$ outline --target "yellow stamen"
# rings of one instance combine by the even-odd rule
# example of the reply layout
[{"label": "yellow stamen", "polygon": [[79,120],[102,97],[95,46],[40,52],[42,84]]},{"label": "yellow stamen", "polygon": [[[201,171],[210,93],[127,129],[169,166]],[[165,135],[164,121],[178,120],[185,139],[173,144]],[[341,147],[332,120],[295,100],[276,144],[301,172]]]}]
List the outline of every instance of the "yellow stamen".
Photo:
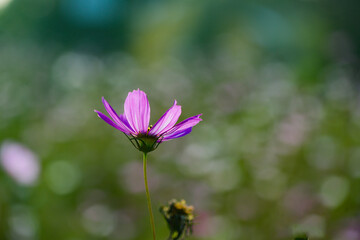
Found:
[{"label": "yellow stamen", "polygon": [[179,210],[180,210],[184,207],[183,206],[180,202],[176,202],[174,205],[175,208]]},{"label": "yellow stamen", "polygon": [[154,125],[150,125],[147,130],[147,133],[149,133],[149,132],[153,126]]},{"label": "yellow stamen", "polygon": [[189,207],[185,207],[185,209],[184,209],[186,214],[191,214],[193,212],[194,208],[193,206],[187,206]]}]

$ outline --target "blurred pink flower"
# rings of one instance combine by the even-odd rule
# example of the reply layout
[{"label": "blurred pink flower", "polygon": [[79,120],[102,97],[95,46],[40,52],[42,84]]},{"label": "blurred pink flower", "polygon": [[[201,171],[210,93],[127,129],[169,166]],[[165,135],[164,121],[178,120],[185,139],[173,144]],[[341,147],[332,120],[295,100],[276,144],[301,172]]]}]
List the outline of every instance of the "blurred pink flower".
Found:
[{"label": "blurred pink flower", "polygon": [[14,180],[20,184],[25,185],[33,185],[37,179],[39,175],[40,171],[40,167],[39,163],[38,158],[34,153],[24,146],[18,143],[7,141],[5,141],[2,145],[0,150],[0,154],[1,164],[3,168]]},{"label": "blurred pink flower", "polygon": [[308,214],[315,208],[317,204],[317,200],[311,190],[311,187],[305,184],[298,184],[298,185],[291,188],[287,191],[284,197],[283,201],[283,205],[286,210],[293,215],[298,217],[302,217]]},{"label": "blurred pink flower", "polygon": [[219,228],[219,218],[218,218],[210,213],[206,212],[198,212],[196,218],[194,226],[194,236],[202,238],[207,238],[214,235],[218,232]]},{"label": "blurred pink flower", "polygon": [[346,217],[339,225],[340,225],[340,227],[334,239],[337,240],[356,240],[360,239],[360,219],[356,218],[350,218],[346,219]]},{"label": "blurred pink flower", "polygon": [[305,115],[296,113],[292,114],[280,124],[278,134],[278,139],[283,143],[290,146],[297,146],[301,145],[304,141],[306,137],[309,127],[308,119],[307,119]]}]

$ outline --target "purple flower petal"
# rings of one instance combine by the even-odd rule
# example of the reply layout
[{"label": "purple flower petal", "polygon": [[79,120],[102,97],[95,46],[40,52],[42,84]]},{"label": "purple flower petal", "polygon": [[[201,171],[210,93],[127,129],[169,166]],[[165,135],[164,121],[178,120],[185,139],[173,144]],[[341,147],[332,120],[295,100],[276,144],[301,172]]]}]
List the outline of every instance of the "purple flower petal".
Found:
[{"label": "purple flower petal", "polygon": [[142,133],[147,133],[148,125],[149,127],[150,115],[150,107],[146,94],[142,91],[138,89],[133,91],[129,93],[125,101],[124,108],[124,113],[127,120],[132,129],[137,133],[135,134]]},{"label": "purple flower petal", "polygon": [[122,129],[126,129],[126,131],[131,133],[135,133],[135,132],[129,124],[125,117],[122,115],[121,114],[119,118],[119,116],[111,106],[105,99],[106,98],[102,97],[102,101],[106,110],[110,116],[114,121],[116,124],[117,125],[121,127]]},{"label": "purple flower petal", "polygon": [[[127,120],[125,115],[124,114],[121,114],[120,113],[119,118],[129,129],[133,129],[132,128],[129,123],[128,120]],[[133,131],[134,133],[136,132],[134,131]]]},{"label": "purple flower petal", "polygon": [[191,128],[203,120],[199,117],[203,114],[199,114],[199,115],[194,116],[187,119],[177,124],[162,136],[165,137],[162,139],[171,139],[181,137],[191,132]]},{"label": "purple flower petal", "polygon": [[167,137],[162,138],[161,142],[162,141],[166,141],[177,138],[182,137],[190,133],[191,133],[192,129],[192,127],[186,129],[181,131],[177,131],[171,134],[167,135],[165,136]]},{"label": "purple flower petal", "polygon": [[199,117],[203,114],[199,114],[186,119],[183,121],[177,124],[167,132],[163,135],[165,136],[171,134],[173,134],[175,132],[182,131],[190,127],[192,127],[199,123],[199,122],[203,120]]},{"label": "purple flower petal", "polygon": [[181,114],[181,106],[177,105],[176,99],[173,106],[165,112],[165,113],[156,123],[151,129],[149,132],[149,135],[160,135],[165,132],[172,128],[176,123],[177,122],[179,117]]},{"label": "purple flower petal", "polygon": [[100,118],[104,120],[107,123],[113,127],[127,134],[131,134],[131,132],[127,131],[129,130],[125,128],[120,126],[115,123],[108,117],[104,114],[96,110],[93,111],[96,112]]}]

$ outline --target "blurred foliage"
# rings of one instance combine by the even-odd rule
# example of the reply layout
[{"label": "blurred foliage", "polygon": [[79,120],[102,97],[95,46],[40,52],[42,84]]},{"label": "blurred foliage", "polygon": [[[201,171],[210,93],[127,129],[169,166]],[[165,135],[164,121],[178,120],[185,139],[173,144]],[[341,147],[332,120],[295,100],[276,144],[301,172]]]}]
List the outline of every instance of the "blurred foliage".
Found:
[{"label": "blurred foliage", "polygon": [[308,238],[306,234],[300,234],[300,235],[294,238],[294,240],[308,240]]},{"label": "blurred foliage", "polygon": [[[360,240],[360,184],[360,147],[359,58],[360,35],[358,1],[275,1],[201,0],[197,1],[125,0],[0,0],[0,8],[0,239],[18,240],[149,239],[151,235],[146,206],[141,166],[141,157],[124,136],[98,119],[93,109],[104,110],[100,100],[102,95],[120,112],[127,93],[137,87],[147,92],[152,109],[152,123],[177,100],[183,108],[182,119],[200,113],[204,119],[189,136],[161,144],[158,149],[149,155],[149,183],[155,209],[173,198],[186,199],[195,206],[194,234],[191,239],[223,240],[252,239],[290,239],[305,231],[311,239]],[[169,230],[158,212],[155,219],[159,239],[166,239]],[[39,162],[39,174],[35,181],[31,178],[18,178],[35,168]]]}]

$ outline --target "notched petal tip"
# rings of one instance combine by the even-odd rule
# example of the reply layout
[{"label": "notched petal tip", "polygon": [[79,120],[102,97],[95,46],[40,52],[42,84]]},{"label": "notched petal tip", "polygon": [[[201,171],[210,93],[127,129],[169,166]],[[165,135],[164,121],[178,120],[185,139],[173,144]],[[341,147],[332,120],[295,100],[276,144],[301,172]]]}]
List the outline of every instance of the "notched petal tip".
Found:
[{"label": "notched petal tip", "polygon": [[126,118],[128,121],[130,126],[138,133],[146,133],[147,131],[150,119],[150,105],[148,101],[146,93],[142,91],[139,89],[135,90],[131,91],[133,92],[129,92],[124,104],[124,111]]},{"label": "notched petal tip", "polygon": [[204,119],[200,118],[203,114],[202,113],[200,114],[193,116],[201,121],[204,121],[202,120]]},{"label": "notched petal tip", "polygon": [[168,109],[163,115],[156,123],[151,129],[149,133],[151,135],[161,135],[166,132],[173,127],[176,123],[181,114],[181,106],[179,105],[177,105],[177,101],[175,99],[173,106]]},{"label": "notched petal tip", "polygon": [[143,93],[145,94],[145,92],[141,90],[138,88],[139,89],[134,89],[134,90],[128,93],[128,96],[130,94]]},{"label": "notched petal tip", "polygon": [[[122,120],[119,116],[111,106],[105,99],[106,98],[102,97],[102,101],[105,108],[105,109],[112,119],[111,122],[112,122],[121,129],[121,131],[126,133],[127,134],[134,132],[130,126],[128,124],[125,118],[122,118]],[[104,120],[104,118],[106,118],[105,122],[110,122],[106,119],[108,119],[108,117],[102,113],[96,110],[94,110],[97,114],[98,112],[98,116]]]},{"label": "notched petal tip", "polygon": [[93,110],[97,113],[98,117],[105,121],[105,122],[118,130],[121,130],[119,131],[126,133],[124,134],[129,134],[131,133],[126,127],[125,128],[123,124],[120,125],[112,120],[107,116],[99,111],[95,110]]},{"label": "notched petal tip", "polygon": [[102,102],[104,106],[109,105],[109,104],[106,100],[104,96],[102,96]]},{"label": "notched petal tip", "polygon": [[101,112],[95,109],[94,108],[94,112],[100,117],[100,114],[103,114]]}]

